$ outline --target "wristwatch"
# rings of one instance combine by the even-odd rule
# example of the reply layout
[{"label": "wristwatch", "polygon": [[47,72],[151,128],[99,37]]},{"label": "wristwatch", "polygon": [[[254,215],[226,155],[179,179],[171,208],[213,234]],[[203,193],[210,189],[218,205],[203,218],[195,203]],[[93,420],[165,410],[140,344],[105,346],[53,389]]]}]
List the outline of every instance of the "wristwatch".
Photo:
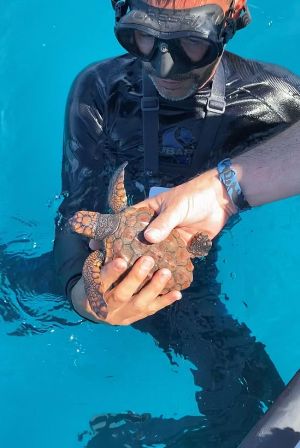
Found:
[{"label": "wristwatch", "polygon": [[232,167],[232,163],[231,159],[227,158],[218,163],[217,168],[219,176],[219,179],[225,187],[229,196],[236,207],[240,211],[246,210],[251,208],[244,196],[242,190],[238,181],[237,176],[235,171]]}]

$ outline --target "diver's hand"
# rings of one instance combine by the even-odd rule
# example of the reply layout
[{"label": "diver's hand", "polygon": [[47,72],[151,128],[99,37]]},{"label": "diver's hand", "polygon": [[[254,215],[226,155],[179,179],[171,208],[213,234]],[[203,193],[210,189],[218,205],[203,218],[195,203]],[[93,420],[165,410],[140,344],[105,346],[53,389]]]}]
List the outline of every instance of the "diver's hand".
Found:
[{"label": "diver's hand", "polygon": [[153,209],[159,216],[151,222],[144,234],[146,239],[153,244],[164,240],[175,227],[187,243],[198,231],[207,234],[210,239],[214,238],[222,229],[231,215],[237,212],[236,208],[229,197],[225,188],[218,178],[217,170],[213,169],[204,173],[189,181],[160,194],[135,205],[135,207],[143,207],[147,206]]},{"label": "diver's hand", "polygon": [[150,281],[139,291],[141,285],[152,269],[154,262],[152,258],[148,256],[144,256],[137,260],[129,272],[118,285],[110,289],[111,287],[127,269],[127,262],[121,258],[117,258],[101,267],[101,278],[103,286],[104,297],[108,307],[108,313],[106,319],[102,320],[93,312],[87,299],[82,278],[74,285],[71,294],[72,302],[75,309],[80,315],[94,322],[103,322],[115,325],[128,325],[155,313],[165,307],[170,305],[181,298],[181,293],[178,291],[172,291],[164,295],[160,295],[171,276],[171,272],[167,269],[161,269],[155,273]]}]

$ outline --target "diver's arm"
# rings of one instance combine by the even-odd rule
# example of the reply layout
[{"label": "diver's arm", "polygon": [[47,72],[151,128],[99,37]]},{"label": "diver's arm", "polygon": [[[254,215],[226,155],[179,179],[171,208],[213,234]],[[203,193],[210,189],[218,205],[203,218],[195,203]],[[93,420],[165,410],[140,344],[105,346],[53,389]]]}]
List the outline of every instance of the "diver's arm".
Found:
[{"label": "diver's arm", "polygon": [[[54,246],[53,250],[57,274],[67,297],[71,298],[71,291],[81,276],[83,264],[90,252],[88,239],[71,231],[68,221],[74,213],[80,210],[102,211],[106,202],[105,193],[106,184],[108,176],[105,171],[103,151],[105,140],[101,119],[105,101],[105,96],[101,89],[101,84],[94,75],[95,71],[92,66],[80,74],[76,79],[71,88],[66,107],[62,167],[62,190],[63,200],[60,206],[56,221],[56,228]],[[93,91],[93,96],[89,94]]]},{"label": "diver's arm", "polygon": [[233,167],[237,173],[238,179],[245,197],[251,206],[257,206],[281,199],[300,194],[300,122],[297,122],[286,130],[278,135],[266,141],[243,154],[233,159]]},{"label": "diver's arm", "polygon": [[251,206],[255,206],[296,195],[300,193],[300,123],[299,119],[300,109],[300,77],[284,68],[273,64],[261,63],[262,73],[268,83],[273,89],[272,100],[266,98],[270,106],[280,116],[284,117],[283,122],[293,124],[284,131],[254,147],[244,154],[234,158],[235,166],[242,189]]},{"label": "diver's arm", "polygon": [[[210,238],[214,238],[222,229],[231,215],[238,212],[231,201],[223,184],[219,181],[217,169],[212,169],[185,183],[140,203],[135,207],[150,206],[159,216],[148,226],[145,236],[148,241],[153,243],[164,240],[175,226],[179,230],[183,238],[187,241],[197,232],[206,233]],[[243,154],[232,159],[234,169],[237,171],[237,176],[245,197],[251,206],[257,206],[294,195],[300,194],[300,121],[281,133]]]}]

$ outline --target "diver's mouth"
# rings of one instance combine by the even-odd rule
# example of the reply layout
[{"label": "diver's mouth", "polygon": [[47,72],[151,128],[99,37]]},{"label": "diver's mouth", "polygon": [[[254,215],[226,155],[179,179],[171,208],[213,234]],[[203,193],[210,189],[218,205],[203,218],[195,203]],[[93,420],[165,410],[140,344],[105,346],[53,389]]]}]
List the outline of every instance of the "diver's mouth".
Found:
[{"label": "diver's mouth", "polygon": [[165,79],[156,77],[153,77],[156,84],[160,87],[162,87],[169,90],[176,90],[181,87],[182,87],[182,81],[177,81],[169,79]]}]

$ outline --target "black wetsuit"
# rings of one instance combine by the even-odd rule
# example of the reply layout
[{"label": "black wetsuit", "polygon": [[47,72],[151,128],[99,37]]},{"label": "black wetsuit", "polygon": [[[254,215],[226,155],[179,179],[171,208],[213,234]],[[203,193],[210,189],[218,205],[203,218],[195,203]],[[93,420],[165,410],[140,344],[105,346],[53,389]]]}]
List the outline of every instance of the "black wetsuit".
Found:
[{"label": "black wetsuit", "polygon": [[[109,180],[114,170],[125,161],[129,162],[126,172],[126,190],[134,203],[144,199],[144,162],[142,128],[142,115],[140,105],[142,92],[141,65],[140,60],[128,55],[117,57],[90,66],[79,75],[72,88],[67,105],[62,173],[62,187],[65,198],[60,208],[60,216],[57,223],[55,250],[58,272],[67,293],[81,274],[83,263],[89,253],[87,241],[81,237],[72,233],[64,225],[67,219],[80,209],[94,210],[104,212],[107,206],[106,198]],[[300,79],[281,67],[247,60],[226,52],[223,58],[226,81],[226,110],[210,153],[196,171],[200,172],[226,156],[240,153],[250,146],[300,118]],[[194,174],[191,167],[194,152],[201,150],[196,144],[201,138],[205,114],[205,107],[209,90],[204,90],[187,100],[173,102],[160,98],[160,182],[162,186],[173,186],[182,183]]]},{"label": "black wetsuit", "polygon": [[[205,262],[196,262],[194,281],[180,302],[133,325],[140,330],[150,332],[171,360],[174,352],[194,363],[194,383],[202,389],[196,395],[201,417],[174,423],[175,431],[170,429],[171,420],[143,418],[135,420],[132,415],[120,416],[119,420],[127,420],[127,426],[112,430],[109,423],[119,421],[117,416],[107,416],[107,423],[88,445],[89,447],[104,446],[113,447],[134,446],[163,442],[169,447],[234,448],[262,414],[263,403],[267,405],[280,393],[283,383],[262,344],[256,341],[247,327],[231,317],[219,297],[220,287],[216,280],[216,261],[218,246],[216,242]],[[62,173],[64,199],[60,207],[56,227],[54,254],[58,273],[67,296],[81,274],[83,263],[89,253],[88,240],[69,231],[67,221],[77,210],[84,209],[105,212],[108,183],[112,173],[125,159],[129,162],[126,172],[126,188],[131,204],[144,199],[144,163],[142,129],[141,96],[141,64],[129,54],[92,65],[83,71],[74,82],[67,105]],[[300,79],[284,69],[273,65],[246,60],[226,52],[223,59],[226,78],[226,108],[211,152],[197,169],[202,171],[226,156],[233,156],[286,127],[300,118]],[[203,127],[208,89],[184,101],[172,102],[160,98],[160,156],[161,186],[179,185],[191,176],[191,166],[194,152],[200,150],[198,145]]]}]

